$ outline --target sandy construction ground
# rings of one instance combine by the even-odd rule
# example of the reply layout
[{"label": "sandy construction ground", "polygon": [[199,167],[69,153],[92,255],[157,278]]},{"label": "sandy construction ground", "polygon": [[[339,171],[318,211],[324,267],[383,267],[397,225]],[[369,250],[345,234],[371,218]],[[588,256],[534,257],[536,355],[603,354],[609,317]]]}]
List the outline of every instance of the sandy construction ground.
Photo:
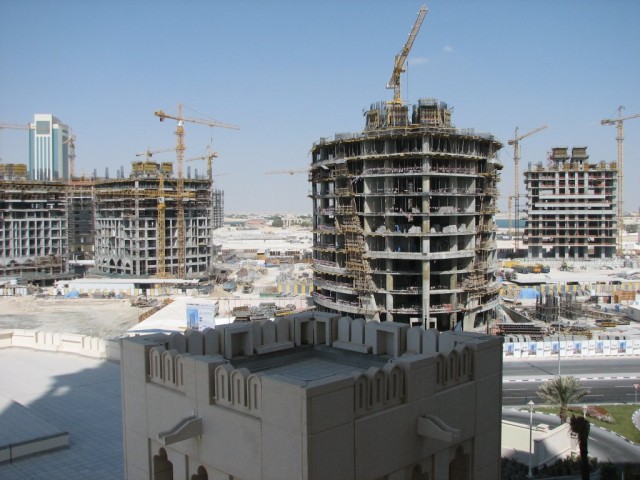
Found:
[{"label": "sandy construction ground", "polygon": [[87,298],[67,299],[60,297],[37,298],[32,296],[23,297],[0,297],[0,329],[11,329],[15,328],[66,333],[74,333],[106,338],[118,337],[138,322],[139,309],[130,305],[130,300],[116,299],[97,299]]}]

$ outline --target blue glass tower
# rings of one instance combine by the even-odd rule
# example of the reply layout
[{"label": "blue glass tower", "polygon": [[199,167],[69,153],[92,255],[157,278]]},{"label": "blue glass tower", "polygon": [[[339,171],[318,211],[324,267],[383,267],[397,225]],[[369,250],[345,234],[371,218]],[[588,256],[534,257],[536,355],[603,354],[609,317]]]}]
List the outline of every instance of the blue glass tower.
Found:
[{"label": "blue glass tower", "polygon": [[34,122],[30,124],[29,141],[29,175],[31,179],[52,181],[57,180],[69,180],[70,176],[69,159],[69,147],[68,143],[69,133],[69,127],[51,114],[34,114]]}]

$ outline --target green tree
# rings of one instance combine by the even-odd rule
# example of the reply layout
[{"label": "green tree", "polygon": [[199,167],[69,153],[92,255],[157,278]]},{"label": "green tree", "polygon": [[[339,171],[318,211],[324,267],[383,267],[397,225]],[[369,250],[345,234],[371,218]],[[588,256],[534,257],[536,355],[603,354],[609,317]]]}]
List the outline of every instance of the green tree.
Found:
[{"label": "green tree", "polygon": [[553,405],[557,405],[560,407],[559,416],[561,423],[565,423],[568,415],[568,406],[573,403],[576,403],[585,396],[587,392],[583,389],[580,380],[572,376],[558,376],[542,384],[539,388],[537,394],[541,398],[548,404]]},{"label": "green tree", "polygon": [[588,444],[588,440],[590,429],[590,422],[585,417],[572,415],[570,419],[570,426],[573,433],[577,435],[580,454],[580,467],[582,480],[589,480],[590,475],[589,472]]},{"label": "green tree", "polygon": [[284,225],[282,218],[278,216],[276,216],[272,218],[272,226],[275,227],[283,227]]}]

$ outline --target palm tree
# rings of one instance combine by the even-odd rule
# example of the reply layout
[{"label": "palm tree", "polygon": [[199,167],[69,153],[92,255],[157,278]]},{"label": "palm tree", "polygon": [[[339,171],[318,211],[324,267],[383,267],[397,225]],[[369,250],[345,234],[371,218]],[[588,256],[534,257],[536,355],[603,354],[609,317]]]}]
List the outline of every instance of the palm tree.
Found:
[{"label": "palm tree", "polygon": [[558,376],[542,384],[539,388],[537,394],[548,404],[560,406],[559,416],[561,423],[565,423],[567,418],[568,406],[573,403],[577,403],[587,392],[583,389],[580,381],[576,378],[572,376]]},{"label": "palm tree", "polygon": [[578,416],[572,415],[570,421],[571,431],[577,435],[580,453],[580,460],[581,476],[583,480],[589,480],[588,440],[590,429],[590,422],[583,416]]}]

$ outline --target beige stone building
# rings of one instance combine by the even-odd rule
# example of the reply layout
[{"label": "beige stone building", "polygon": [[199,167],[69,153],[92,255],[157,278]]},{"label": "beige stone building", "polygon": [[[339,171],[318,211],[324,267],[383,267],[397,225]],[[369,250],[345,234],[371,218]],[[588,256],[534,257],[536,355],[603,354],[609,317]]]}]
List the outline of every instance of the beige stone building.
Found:
[{"label": "beige stone building", "polygon": [[502,369],[501,338],[466,332],[440,332],[393,322],[369,322],[328,313],[307,312],[257,323],[235,323],[201,331],[134,337],[122,341],[122,389],[126,479],[218,480],[357,479],[430,480],[499,478]]}]

